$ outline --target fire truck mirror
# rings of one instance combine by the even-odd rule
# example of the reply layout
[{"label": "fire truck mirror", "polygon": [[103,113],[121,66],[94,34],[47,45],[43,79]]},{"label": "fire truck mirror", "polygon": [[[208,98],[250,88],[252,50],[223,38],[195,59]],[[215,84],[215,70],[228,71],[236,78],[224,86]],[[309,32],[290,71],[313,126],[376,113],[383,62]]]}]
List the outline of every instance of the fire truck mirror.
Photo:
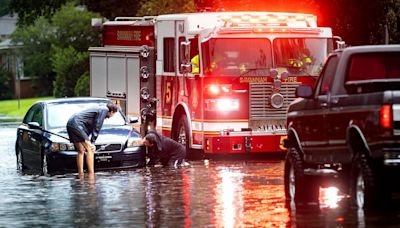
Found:
[{"label": "fire truck mirror", "polygon": [[180,57],[181,61],[183,64],[187,64],[190,63],[190,41],[184,41],[180,43]]},{"label": "fire truck mirror", "polygon": [[181,64],[180,69],[180,70],[182,73],[183,74],[187,74],[192,72],[192,66],[189,62],[188,64]]}]

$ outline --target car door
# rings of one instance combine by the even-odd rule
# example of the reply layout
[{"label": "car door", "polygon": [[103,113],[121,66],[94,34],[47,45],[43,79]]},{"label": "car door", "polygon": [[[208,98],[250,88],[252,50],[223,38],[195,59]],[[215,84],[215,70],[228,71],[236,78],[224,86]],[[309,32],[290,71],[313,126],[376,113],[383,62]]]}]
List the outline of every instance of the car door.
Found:
[{"label": "car door", "polygon": [[308,133],[307,140],[305,143],[305,147],[311,157],[310,158],[315,161],[325,162],[329,160],[329,151],[327,148],[328,145],[327,116],[329,109],[330,92],[333,80],[337,65],[337,55],[332,55],[327,59],[326,64],[317,82],[315,90],[315,96],[312,102],[310,113],[308,121]]},{"label": "car door", "polygon": [[28,124],[34,122],[38,123],[43,128],[43,107],[40,103],[35,105],[30,109],[26,119],[24,119],[24,126],[22,134],[23,140],[22,146],[24,161],[28,166],[33,167],[40,167],[41,163],[41,145],[43,133],[40,129],[34,129],[30,128]]}]

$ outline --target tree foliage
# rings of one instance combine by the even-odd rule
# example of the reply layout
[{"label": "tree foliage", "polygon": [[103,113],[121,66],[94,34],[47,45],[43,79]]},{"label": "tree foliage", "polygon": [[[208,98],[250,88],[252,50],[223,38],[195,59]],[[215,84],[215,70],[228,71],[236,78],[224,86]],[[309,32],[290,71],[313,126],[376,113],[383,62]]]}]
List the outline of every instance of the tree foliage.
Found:
[{"label": "tree foliage", "polygon": [[0,96],[0,100],[10,99],[11,98],[13,93],[12,89],[13,87],[12,78],[12,74],[6,68],[1,65],[0,66],[0,92],[1,90]]},{"label": "tree foliage", "polygon": [[[55,87],[56,96],[71,96],[71,90],[73,95],[75,84],[79,77],[88,71],[88,48],[91,46],[99,46],[99,33],[91,27],[91,18],[100,16],[97,14],[88,12],[81,8],[77,8],[72,4],[67,4],[54,14],[50,21],[44,17],[39,17],[34,24],[26,26],[19,26],[13,36],[13,42],[23,44],[25,48],[21,48],[24,61],[25,73],[34,79],[33,83],[41,93],[40,95],[51,95],[53,92],[53,84]],[[68,80],[67,84],[61,83]],[[70,71],[73,75],[64,71]],[[71,79],[72,84],[68,81]],[[87,59],[83,60],[84,56]],[[62,67],[63,63],[65,68]]]},{"label": "tree foliage", "polygon": [[10,0],[0,0],[0,17],[6,15],[10,13],[10,7],[9,9]]},{"label": "tree foliage", "polygon": [[88,52],[80,52],[76,50],[71,46],[65,48],[57,47],[53,47],[54,54],[52,57],[52,63],[56,76],[54,83],[54,97],[71,97],[75,95],[74,90],[75,86],[80,77],[88,70]]},{"label": "tree foliage", "polygon": [[33,79],[32,83],[41,93],[37,95],[51,95],[52,91],[52,82],[54,79],[54,73],[51,64],[51,47],[54,42],[55,44],[55,28],[50,24],[48,20],[43,17],[39,17],[34,24],[17,28],[17,29],[12,35],[13,42],[17,44],[23,44],[25,48],[19,48],[18,50],[23,57],[24,63],[24,69],[25,75],[29,75]]},{"label": "tree foliage", "polygon": [[120,16],[136,16],[137,11],[139,7],[141,0],[81,0],[81,3],[84,5],[91,11],[100,13],[102,16],[112,21],[115,17]]},{"label": "tree foliage", "polygon": [[85,72],[78,80],[74,89],[74,92],[76,96],[89,96],[90,94],[90,77],[88,72]]},{"label": "tree foliage", "polygon": [[139,9],[137,14],[140,16],[149,15],[156,15],[174,13],[182,13],[195,12],[196,9],[195,4],[193,0],[162,0],[164,1],[156,0],[150,0],[146,1],[143,1]]},{"label": "tree foliage", "polygon": [[10,9],[12,12],[17,13],[19,17],[18,21],[18,25],[30,25],[35,23],[36,19],[43,16],[48,19],[59,9],[60,9],[62,5],[71,0],[42,0],[38,1],[28,0],[10,0]]}]

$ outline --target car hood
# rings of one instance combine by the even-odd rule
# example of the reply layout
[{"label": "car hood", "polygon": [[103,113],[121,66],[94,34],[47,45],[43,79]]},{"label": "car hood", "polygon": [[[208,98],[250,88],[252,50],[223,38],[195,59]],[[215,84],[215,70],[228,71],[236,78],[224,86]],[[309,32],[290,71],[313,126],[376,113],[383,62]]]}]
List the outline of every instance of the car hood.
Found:
[{"label": "car hood", "polygon": [[[133,128],[129,125],[123,125],[119,126],[103,126],[95,143],[97,144],[108,143],[125,143],[128,137],[140,137],[139,133],[133,130]],[[62,136],[68,138],[68,134],[67,133],[66,128],[60,128],[58,129],[54,129],[50,131],[56,134],[50,134],[49,137],[51,141],[56,142],[70,142],[66,139],[59,136]]]}]

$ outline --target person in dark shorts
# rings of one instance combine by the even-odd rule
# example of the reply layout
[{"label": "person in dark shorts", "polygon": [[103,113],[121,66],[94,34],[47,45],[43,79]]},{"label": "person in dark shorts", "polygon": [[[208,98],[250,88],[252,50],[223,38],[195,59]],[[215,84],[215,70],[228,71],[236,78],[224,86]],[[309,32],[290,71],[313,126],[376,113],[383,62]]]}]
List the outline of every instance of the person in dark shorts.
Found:
[{"label": "person in dark shorts", "polygon": [[176,168],[184,164],[184,160],[186,156],[186,150],[185,146],[167,137],[160,135],[155,129],[150,129],[146,135],[143,139],[143,145],[147,147],[149,152],[148,155],[150,159],[148,165],[154,165],[159,161],[165,167],[172,167]]},{"label": "person in dark shorts", "polygon": [[[67,130],[71,144],[73,142],[75,147],[78,152],[77,159],[77,164],[78,172],[81,176],[84,173],[83,168],[84,153],[87,152],[86,157],[86,163],[89,174],[94,174],[94,154],[95,148],[94,143],[97,138],[105,118],[109,118],[113,116],[118,110],[118,106],[111,102],[109,102],[106,106],[97,108],[93,108],[81,111],[71,116],[67,123]],[[91,135],[91,138],[88,137]]]}]

